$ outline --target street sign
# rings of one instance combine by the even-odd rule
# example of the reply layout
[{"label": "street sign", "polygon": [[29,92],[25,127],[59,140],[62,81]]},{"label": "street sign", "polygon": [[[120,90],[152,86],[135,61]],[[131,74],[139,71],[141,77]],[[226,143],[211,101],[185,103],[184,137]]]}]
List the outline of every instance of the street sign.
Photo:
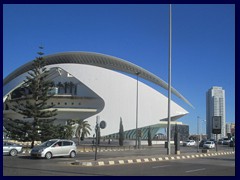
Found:
[{"label": "street sign", "polygon": [[106,122],[105,121],[101,121],[100,124],[100,128],[102,129],[106,128]]},{"label": "street sign", "polygon": [[215,134],[221,134],[221,116],[213,116],[212,119],[212,133]]},{"label": "street sign", "polygon": [[142,137],[142,133],[141,129],[138,129],[137,134],[138,132],[138,137]]}]

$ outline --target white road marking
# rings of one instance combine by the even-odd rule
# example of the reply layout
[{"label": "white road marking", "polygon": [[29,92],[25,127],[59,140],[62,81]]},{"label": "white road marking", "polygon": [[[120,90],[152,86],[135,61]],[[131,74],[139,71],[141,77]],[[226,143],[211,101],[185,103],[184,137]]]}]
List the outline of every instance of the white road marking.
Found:
[{"label": "white road marking", "polygon": [[164,165],[162,166],[155,166],[151,168],[159,168],[171,166],[172,165]]},{"label": "white road marking", "polygon": [[198,171],[202,171],[206,169],[204,168],[200,169],[198,169],[186,171],[186,173],[194,172]]}]

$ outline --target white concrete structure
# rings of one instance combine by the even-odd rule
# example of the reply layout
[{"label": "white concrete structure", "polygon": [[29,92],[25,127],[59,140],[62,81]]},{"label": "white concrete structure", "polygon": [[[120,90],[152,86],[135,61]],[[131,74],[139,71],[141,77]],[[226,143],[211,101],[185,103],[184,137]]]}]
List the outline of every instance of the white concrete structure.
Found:
[{"label": "white concrete structure", "polygon": [[[86,52],[71,52],[67,53],[61,53],[44,57],[47,63],[46,67],[50,69],[50,78],[55,83],[54,96],[48,100],[48,104],[55,104],[55,108],[58,109],[57,121],[63,123],[69,119],[86,119],[91,125],[93,135],[96,122],[96,116],[99,115],[101,120],[105,120],[108,127],[100,131],[102,136],[111,134],[118,133],[119,129],[120,117],[123,119],[124,131],[135,130],[136,126],[136,92],[138,87],[138,128],[146,127],[160,124],[160,120],[166,120],[167,116],[167,98],[159,92],[145,84],[139,81],[137,86],[137,80],[125,74],[128,73],[133,74],[140,73],[139,77],[150,81],[166,89],[169,87],[164,81],[144,69],[121,59],[101,54]],[[19,68],[4,79],[3,94],[3,102],[8,98],[13,103],[17,92],[17,88],[21,85],[32,65],[32,61]],[[173,121],[189,113],[177,104],[172,102],[171,116]],[[5,107],[4,112],[4,118],[21,118],[21,116]],[[183,96],[174,89],[172,89],[172,93],[190,105],[191,105]],[[63,85],[67,83],[67,87]]]}]

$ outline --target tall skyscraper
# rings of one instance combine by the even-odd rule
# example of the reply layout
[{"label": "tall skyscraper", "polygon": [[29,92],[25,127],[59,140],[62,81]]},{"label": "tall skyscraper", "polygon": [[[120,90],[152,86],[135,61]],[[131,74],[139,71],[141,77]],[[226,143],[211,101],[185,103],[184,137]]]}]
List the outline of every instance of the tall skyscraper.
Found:
[{"label": "tall skyscraper", "polygon": [[208,90],[206,94],[206,129],[207,137],[210,138],[215,138],[214,134],[212,134],[212,117],[215,116],[221,116],[221,134],[217,137],[221,138],[226,136],[226,132],[225,128],[226,128],[225,109],[225,90],[222,89],[222,87],[218,87],[214,86]]}]

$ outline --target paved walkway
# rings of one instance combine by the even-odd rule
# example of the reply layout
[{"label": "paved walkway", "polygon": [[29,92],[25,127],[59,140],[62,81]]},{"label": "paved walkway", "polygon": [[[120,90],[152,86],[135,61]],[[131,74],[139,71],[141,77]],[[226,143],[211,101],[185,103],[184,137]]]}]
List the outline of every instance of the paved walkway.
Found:
[{"label": "paved walkway", "polygon": [[[79,159],[72,163],[72,165],[85,166],[93,166],[116,165],[138,163],[153,162],[160,161],[177,160],[186,159],[201,158],[215,156],[235,154],[234,149],[229,147],[225,146],[218,147],[218,151],[215,149],[206,150],[198,149],[195,147],[180,147],[180,151],[179,154],[175,154],[174,146],[172,146],[171,151],[171,155],[167,155],[167,149],[162,145],[157,145],[153,146],[144,146],[140,149],[134,149],[134,147],[124,147],[108,148],[102,147],[98,149],[97,153],[104,156],[104,158],[99,158],[95,161],[94,159],[83,160]],[[85,151],[79,149],[79,153],[90,152],[95,152],[95,148],[86,149],[85,147]],[[120,157],[113,157],[117,154]]]},{"label": "paved walkway", "polygon": [[107,158],[95,160],[75,160],[75,162],[71,163],[72,165],[85,166],[95,166],[114,165],[123,164],[142,163],[148,162],[165,161],[174,160],[187,159],[200,158],[213,156],[226,155],[235,154],[234,150],[229,152],[225,152],[205,153],[189,153],[181,155],[167,155],[159,156],[161,155],[147,156],[139,156],[133,157],[135,156],[127,157]]}]

